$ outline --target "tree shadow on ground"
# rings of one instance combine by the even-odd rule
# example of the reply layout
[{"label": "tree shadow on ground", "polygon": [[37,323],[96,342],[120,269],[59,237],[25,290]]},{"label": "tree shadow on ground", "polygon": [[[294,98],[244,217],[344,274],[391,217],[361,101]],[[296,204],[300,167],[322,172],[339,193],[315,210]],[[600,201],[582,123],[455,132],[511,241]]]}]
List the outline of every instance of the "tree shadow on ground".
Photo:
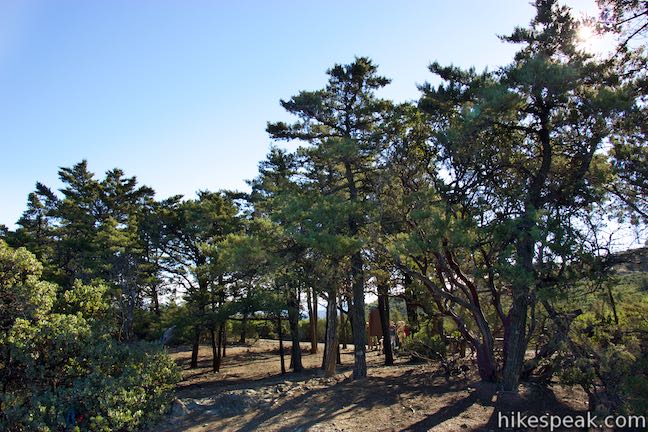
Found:
[{"label": "tree shadow on ground", "polygon": [[[431,396],[451,392],[461,391],[468,387],[469,383],[466,379],[451,380],[438,384],[431,384],[429,377],[424,377],[419,373],[404,373],[406,374],[384,377],[369,377],[364,380],[356,381],[345,379],[327,387],[310,390],[298,396],[287,400],[268,410],[260,411],[236,430],[245,431],[262,430],[264,426],[273,424],[275,419],[282,419],[284,425],[281,430],[305,430],[319,423],[332,421],[337,417],[350,411],[359,414],[365,411],[370,411],[375,408],[395,405],[399,403],[406,403],[407,398],[424,395]],[[287,421],[286,416],[295,417]]]},{"label": "tree shadow on ground", "polygon": [[[299,372],[290,371],[285,374],[281,374],[278,366],[275,374],[268,370],[267,374],[251,377],[229,372],[227,367],[231,365],[238,367],[250,366],[256,363],[265,364],[269,358],[275,360],[275,356],[270,356],[265,352],[249,352],[235,355],[227,358],[221,366],[221,373],[213,372],[211,368],[211,362],[199,362],[199,369],[185,369],[185,377],[178,387],[178,397],[205,397],[216,392],[240,389],[253,389],[286,381],[303,381],[314,377],[323,376],[323,371],[318,368],[305,368]],[[339,367],[337,369],[343,372],[350,369],[351,365]],[[199,378],[212,375],[212,379],[208,381]],[[251,361],[243,361],[243,359],[248,360],[252,357],[258,360]]]},{"label": "tree shadow on ground", "polygon": [[[270,386],[273,401],[250,409],[231,417],[225,417],[207,409],[194,411],[186,417],[173,423],[171,430],[182,430],[186,427],[199,427],[203,430],[229,430],[250,431],[270,428],[283,431],[304,431],[323,422],[334,428],[336,422],[354,424],[353,419],[375,415],[375,409],[389,421],[390,416],[396,416],[400,431],[425,431],[435,428],[459,427],[456,422],[444,423],[463,416],[467,412],[481,411],[483,415],[476,417],[469,426],[461,424],[461,430],[493,431],[506,430],[498,427],[499,413],[510,415],[511,411],[539,415],[547,412],[556,415],[583,413],[564,404],[553,390],[527,383],[519,396],[498,393],[496,384],[480,383],[473,374],[447,378],[441,370],[424,366],[405,365],[383,368],[373,374],[372,369],[379,367],[377,360],[371,363],[368,379],[357,381],[350,380],[352,361],[346,361],[345,353],[352,357],[352,353],[343,352],[343,365],[337,366],[338,373],[335,379],[309,381],[315,378],[323,378],[323,370],[314,367],[282,375],[273,367],[278,366],[275,349],[261,351],[249,351],[231,354],[224,361],[223,366],[233,365],[259,369],[265,361],[273,360],[271,368],[238,374],[226,372],[212,380],[201,380],[199,376],[210,374],[211,370],[201,370],[192,376],[198,377],[195,381],[191,378],[177,393],[180,398],[210,398],[231,390],[261,390],[260,395],[267,395]],[[280,386],[287,383],[299,385]]]},{"label": "tree shadow on ground", "polygon": [[[518,412],[522,415],[529,415],[540,416],[548,414],[563,417],[567,416],[586,415],[587,410],[581,409],[575,409],[566,404],[558,398],[552,388],[539,385],[532,383],[525,383],[526,390],[523,394],[503,393],[499,394],[495,403],[493,412],[488,421],[481,430],[486,431],[517,431],[522,430],[518,427],[514,427],[510,422],[508,428],[504,420],[500,420],[501,417],[508,417],[510,420],[511,415]],[[585,431],[588,429],[576,428],[558,429],[562,431]]]},{"label": "tree shadow on ground", "polygon": [[428,431],[434,427],[439,425],[444,422],[458,416],[469,409],[469,407],[476,403],[480,403],[483,406],[488,406],[493,404],[492,400],[496,392],[496,388],[495,384],[483,383],[476,383],[475,387],[471,387],[467,396],[459,398],[452,403],[441,407],[434,413],[419,421],[403,429],[402,432],[409,432]]}]

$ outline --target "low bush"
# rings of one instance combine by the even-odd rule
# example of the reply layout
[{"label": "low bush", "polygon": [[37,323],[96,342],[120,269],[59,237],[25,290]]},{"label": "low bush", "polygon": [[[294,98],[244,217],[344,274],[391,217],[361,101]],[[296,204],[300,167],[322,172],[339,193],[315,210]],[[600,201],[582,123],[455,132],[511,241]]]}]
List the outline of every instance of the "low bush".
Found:
[{"label": "low bush", "polygon": [[125,344],[117,342],[111,335],[110,323],[103,320],[104,313],[108,308],[105,286],[99,283],[88,285],[76,283],[70,290],[57,294],[56,286],[40,280],[41,266],[30,253],[23,249],[13,250],[0,241],[0,311],[3,317],[0,329],[0,430],[13,431],[33,430],[38,431],[81,430],[104,431],[134,431],[150,426],[167,410],[172,398],[172,389],[179,379],[179,373],[175,364],[159,344],[146,342]]}]

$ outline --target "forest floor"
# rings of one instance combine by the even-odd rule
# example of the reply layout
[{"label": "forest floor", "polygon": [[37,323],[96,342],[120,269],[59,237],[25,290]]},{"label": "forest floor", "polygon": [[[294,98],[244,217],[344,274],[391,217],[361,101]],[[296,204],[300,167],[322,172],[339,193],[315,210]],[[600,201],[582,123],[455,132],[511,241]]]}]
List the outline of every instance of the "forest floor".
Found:
[{"label": "forest floor", "polygon": [[[320,369],[322,345],[318,354],[308,354],[309,344],[302,344],[305,372],[281,374],[277,341],[261,340],[247,346],[229,346],[219,374],[211,372],[211,347],[201,345],[198,369],[188,370],[191,351],[185,347],[172,350],[171,354],[183,369],[183,379],[178,387],[172,415],[153,430],[162,432],[181,431],[486,431],[498,431],[498,414],[514,411],[538,415],[549,413],[554,415],[583,414],[587,409],[586,397],[581,391],[556,385],[546,388],[530,384],[521,386],[519,395],[499,394],[495,384],[483,383],[471,372],[449,377],[436,364],[411,364],[404,358],[398,358],[394,367],[383,367],[383,356],[376,351],[368,351],[368,379],[360,381],[351,380],[353,357],[352,345],[341,353],[342,364],[336,377],[325,379]],[[286,344],[286,369],[289,365],[289,344]]]}]

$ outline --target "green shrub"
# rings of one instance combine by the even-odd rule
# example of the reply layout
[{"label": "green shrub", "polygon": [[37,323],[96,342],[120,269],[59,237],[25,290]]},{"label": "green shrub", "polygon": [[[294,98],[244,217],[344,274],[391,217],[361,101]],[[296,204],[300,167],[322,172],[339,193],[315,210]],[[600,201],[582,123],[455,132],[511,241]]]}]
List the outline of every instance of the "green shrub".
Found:
[{"label": "green shrub", "polygon": [[604,292],[599,298],[593,295],[586,299],[591,302],[589,311],[578,316],[572,324],[570,342],[562,345],[558,353],[551,361],[551,365],[564,384],[581,386],[589,396],[591,408],[605,413],[632,414],[641,414],[648,410],[648,330],[648,296],[642,288],[643,275],[630,275],[613,281],[612,289],[616,300],[616,318],[610,306],[604,300],[608,300],[608,292]]},{"label": "green shrub", "polygon": [[446,356],[446,346],[440,335],[434,334],[429,323],[422,326],[420,330],[414,334],[412,338],[406,338],[403,344],[403,352],[407,353],[415,359],[430,360],[444,360]]},{"label": "green shrub", "polygon": [[111,337],[110,321],[103,320],[109,308],[105,294],[107,288],[101,283],[86,285],[76,282],[70,290],[56,295],[56,286],[39,280],[41,268],[31,254],[22,249],[14,251],[0,241],[0,310],[3,314],[0,340],[0,430],[15,431],[31,430],[39,431],[80,430],[105,431],[133,431],[148,427],[160,417],[170,404],[174,385],[179,379],[179,373],[175,364],[157,344],[145,343],[121,344]]}]

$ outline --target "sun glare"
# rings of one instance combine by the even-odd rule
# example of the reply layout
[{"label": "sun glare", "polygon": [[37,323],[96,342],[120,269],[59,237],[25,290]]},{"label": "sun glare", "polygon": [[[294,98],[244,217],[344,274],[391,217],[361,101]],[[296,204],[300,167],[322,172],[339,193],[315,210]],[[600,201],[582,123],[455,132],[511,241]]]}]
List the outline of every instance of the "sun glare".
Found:
[{"label": "sun glare", "polygon": [[587,25],[581,25],[578,30],[578,37],[579,41],[584,42],[586,42],[590,40],[596,36],[594,29],[591,26]]},{"label": "sun glare", "polygon": [[577,44],[579,48],[591,54],[599,55],[603,55],[612,48],[611,41],[596,32],[594,26],[583,24],[578,28],[577,39]]}]

